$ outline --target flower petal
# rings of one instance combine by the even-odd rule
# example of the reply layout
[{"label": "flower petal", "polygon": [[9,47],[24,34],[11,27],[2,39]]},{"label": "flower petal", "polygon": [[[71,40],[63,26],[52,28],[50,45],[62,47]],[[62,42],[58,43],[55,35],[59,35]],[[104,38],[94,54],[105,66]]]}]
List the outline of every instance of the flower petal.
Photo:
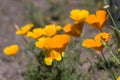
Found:
[{"label": "flower petal", "polygon": [[48,57],[43,59],[45,60],[44,61],[46,65],[52,65],[52,62],[54,60]]},{"label": "flower petal", "polygon": [[92,14],[87,17],[86,20],[87,23],[98,29],[102,29],[107,19],[107,15],[105,10],[98,10],[97,12],[96,10],[96,15]]},{"label": "flower petal", "polygon": [[105,42],[108,42],[112,37],[112,35],[108,33],[104,32],[103,32],[101,33],[100,33],[95,36],[95,40],[97,41],[101,41],[101,37]]},{"label": "flower petal", "polygon": [[62,29],[61,26],[57,26],[53,24],[49,25],[46,25],[45,28],[47,35],[45,36],[52,36],[56,34],[58,33],[56,32]]},{"label": "flower petal", "polygon": [[83,24],[83,22],[79,23],[81,22],[77,23],[79,22],[76,23],[75,21],[73,25],[72,24],[68,24],[63,27],[63,29],[67,34],[77,37],[79,37],[81,32],[82,32]]},{"label": "flower petal", "polygon": [[40,48],[44,48],[44,45],[45,41],[49,38],[41,37],[43,38],[39,38],[39,40],[35,43],[36,47]]},{"label": "flower petal", "polygon": [[41,28],[36,28],[32,30],[34,31],[33,32],[29,31],[26,36],[28,37],[32,37],[32,38],[36,39],[44,35],[46,35],[45,29]]},{"label": "flower petal", "polygon": [[103,50],[104,46],[101,40],[101,38],[106,42],[108,42],[111,38],[112,37],[109,33],[103,32],[98,34],[97,34],[94,39],[87,39],[83,41],[82,46],[86,47],[87,48],[92,48],[96,50],[101,51]]},{"label": "flower petal", "polygon": [[79,22],[83,22],[85,19],[89,14],[90,13],[86,10],[83,10],[75,9],[70,12],[70,17],[74,20]]},{"label": "flower petal", "polygon": [[65,47],[68,43],[70,40],[70,36],[65,34],[61,35],[56,35],[52,37],[47,39],[44,44],[45,48],[48,49],[61,48]]},{"label": "flower petal", "polygon": [[99,10],[96,12],[96,16],[99,21],[99,28],[102,28],[103,27],[105,23],[107,18],[107,14],[105,10]]},{"label": "flower petal", "polygon": [[16,32],[16,34],[22,34],[22,35],[27,33],[34,25],[32,24],[28,24],[24,25],[20,30],[19,28]]},{"label": "flower petal", "polygon": [[9,56],[13,56],[17,54],[15,53],[17,53],[19,49],[18,45],[14,44],[15,45],[11,45],[5,48],[3,49],[5,50],[3,50],[5,54]]}]

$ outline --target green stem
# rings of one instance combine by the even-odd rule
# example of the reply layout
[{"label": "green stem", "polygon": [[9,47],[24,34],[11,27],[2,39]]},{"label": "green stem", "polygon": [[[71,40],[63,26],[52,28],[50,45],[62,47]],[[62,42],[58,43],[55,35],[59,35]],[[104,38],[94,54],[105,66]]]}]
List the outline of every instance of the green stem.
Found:
[{"label": "green stem", "polygon": [[109,9],[106,9],[107,12],[113,24],[118,31],[118,28],[110,12]]},{"label": "green stem", "polygon": [[[108,7],[106,10],[112,22],[114,27],[115,27],[116,30],[119,30],[117,25],[113,17],[112,16],[112,15],[109,10]],[[114,31],[117,37],[118,41],[120,41],[120,36],[118,31]],[[108,5],[107,0],[103,0],[104,4],[107,5]]]},{"label": "green stem", "polygon": [[[107,43],[102,40],[103,41],[103,45],[108,49],[110,53],[119,65],[120,65],[120,61],[119,60],[114,54],[111,49],[107,44]],[[102,52],[101,51],[101,53],[102,53]]]},{"label": "green stem", "polygon": [[118,59],[108,47],[107,47],[110,53],[119,65],[120,65],[120,61]]},{"label": "green stem", "polygon": [[111,29],[115,30],[120,33],[120,30],[116,29],[114,26],[110,25],[108,25]]},{"label": "green stem", "polygon": [[101,52],[102,56],[106,63],[108,64],[108,62],[105,57],[102,51]]},{"label": "green stem", "polygon": [[[118,29],[118,28],[110,12],[108,8],[106,10],[112,22],[116,29]],[[103,0],[105,6],[108,5],[108,4],[107,0]]]},{"label": "green stem", "polygon": [[107,0],[103,0],[104,4],[107,5]]},{"label": "green stem", "polygon": [[23,51],[26,53],[22,56],[26,57],[29,61],[30,59],[27,51],[29,46],[28,47],[28,42],[23,35],[22,37],[24,41],[24,45],[26,49],[26,50]]},{"label": "green stem", "polygon": [[[114,80],[116,80],[116,78],[112,70],[107,69],[108,71],[109,72],[110,72]],[[102,51],[101,52],[102,56],[104,59],[104,60],[107,64],[108,66],[109,64],[109,63],[106,59]]]},{"label": "green stem", "polygon": [[22,37],[24,41],[25,46],[27,47],[28,43],[24,36],[22,36]]}]

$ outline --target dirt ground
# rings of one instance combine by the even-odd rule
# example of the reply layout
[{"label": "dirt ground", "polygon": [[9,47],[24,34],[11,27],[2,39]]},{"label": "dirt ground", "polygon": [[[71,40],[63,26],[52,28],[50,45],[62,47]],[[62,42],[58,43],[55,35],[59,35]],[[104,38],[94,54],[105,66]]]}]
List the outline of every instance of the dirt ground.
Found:
[{"label": "dirt ground", "polygon": [[[0,0],[0,25],[1,23],[0,28],[0,80],[24,80],[22,75],[21,74],[21,68],[22,70],[25,66],[24,65],[21,67],[19,66],[14,58],[6,56],[3,53],[3,48],[8,45],[16,43],[18,43],[21,47],[22,49],[22,40],[20,36],[16,36],[15,33],[15,29],[14,25],[16,24],[20,26],[22,26],[23,25],[31,22],[29,21],[28,17],[25,17],[29,14],[27,14],[27,10],[25,9],[24,4],[26,2],[31,0]],[[49,7],[50,5],[46,3],[46,0],[34,0],[33,3],[36,4],[37,7],[42,11],[43,11]],[[96,29],[94,29],[90,27],[89,28],[87,24],[86,25],[84,28],[85,32],[85,36],[89,36],[94,35],[98,32],[94,30]],[[75,8],[79,8],[80,7],[75,5],[79,3],[77,3],[77,0],[73,0],[72,4],[70,4],[74,6],[70,7],[71,9]],[[89,54],[85,51],[82,52],[85,53],[80,56],[89,56]],[[81,0],[82,3],[85,0]],[[86,66],[88,66],[87,64]]]}]

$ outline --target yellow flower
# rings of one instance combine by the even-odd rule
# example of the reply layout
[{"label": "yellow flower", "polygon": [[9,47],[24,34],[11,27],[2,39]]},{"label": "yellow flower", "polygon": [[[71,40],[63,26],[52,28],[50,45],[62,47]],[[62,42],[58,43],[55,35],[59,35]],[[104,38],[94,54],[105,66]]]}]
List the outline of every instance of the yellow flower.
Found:
[{"label": "yellow flower", "polygon": [[48,38],[42,37],[41,38],[40,37],[36,43],[35,42],[36,47],[40,48],[44,48],[44,44],[45,42]]},{"label": "yellow flower", "polygon": [[92,48],[96,50],[101,51],[103,50],[104,46],[101,40],[102,39],[103,40],[107,43],[112,37],[113,36],[108,33],[104,32],[102,33],[100,33],[96,35],[94,39],[87,39],[83,41],[82,46],[83,46],[87,48]]},{"label": "yellow flower", "polygon": [[5,50],[3,50],[5,54],[9,56],[13,56],[17,54],[15,53],[17,53],[19,49],[18,45],[14,44],[15,45],[11,45],[5,48],[3,49]]},{"label": "yellow flower", "polygon": [[41,28],[36,28],[32,30],[34,31],[33,32],[29,31],[26,36],[29,37],[36,39],[44,35],[46,35],[45,29]]},{"label": "yellow flower", "polygon": [[89,14],[90,13],[86,10],[83,10],[75,9],[70,12],[70,17],[74,20],[79,22],[83,22]]},{"label": "yellow flower", "polygon": [[92,14],[87,17],[86,20],[87,23],[98,29],[102,29],[107,19],[107,14],[105,10],[98,10],[97,12],[96,10],[96,15]]},{"label": "yellow flower", "polygon": [[83,24],[83,22],[79,23],[78,22],[74,22],[74,24],[68,24],[63,27],[64,32],[70,35],[77,37],[79,37],[81,32],[82,32]]},{"label": "yellow flower", "polygon": [[45,36],[50,37],[55,35],[55,33],[56,35],[58,31],[62,29],[62,27],[57,25],[57,26],[53,24],[49,25],[46,25],[45,28],[38,28],[33,30],[33,32],[29,31],[26,36],[29,37],[31,37],[35,39],[41,37],[41,36]]},{"label": "yellow flower", "polygon": [[120,80],[120,76],[116,79],[119,80]]},{"label": "yellow flower", "polygon": [[62,29],[62,27],[57,25],[57,26],[53,24],[49,25],[47,25],[45,26],[45,30],[47,35],[45,36],[52,36],[56,34],[58,33],[56,32]]},{"label": "yellow flower", "polygon": [[17,28],[16,34],[20,34],[23,35],[27,33],[34,25],[32,24],[28,24],[24,25],[20,30],[16,24],[16,28]]},{"label": "yellow flower", "polygon": [[52,61],[54,60],[61,61],[62,59],[62,53],[60,53],[54,50],[52,50],[48,53],[47,58],[46,56],[44,60],[47,66],[48,65],[52,65]]}]

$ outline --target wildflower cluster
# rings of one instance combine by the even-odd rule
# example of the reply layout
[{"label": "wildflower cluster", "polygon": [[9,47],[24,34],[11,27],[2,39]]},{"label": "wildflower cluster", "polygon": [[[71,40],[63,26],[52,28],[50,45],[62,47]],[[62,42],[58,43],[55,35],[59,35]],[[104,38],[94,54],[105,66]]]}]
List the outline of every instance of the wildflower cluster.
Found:
[{"label": "wildflower cluster", "polygon": [[[45,56],[44,60],[47,66],[48,65],[52,65],[52,61],[54,60],[61,61],[64,53],[65,48],[69,42],[70,40],[70,36],[72,36],[79,37],[83,27],[84,22],[86,22],[96,28],[101,30],[103,27],[107,19],[107,15],[105,11],[103,10],[98,10],[96,13],[96,15],[92,14],[89,15],[89,12],[87,10],[83,10],[75,9],[70,12],[70,18],[74,20],[74,23],[72,24],[67,24],[63,27],[62,27],[59,25],[51,24],[46,26],[42,28],[33,28],[34,25],[32,24],[27,24],[20,28],[16,25],[16,30],[17,28],[16,34],[19,35],[20,35],[35,39],[36,40],[35,45],[37,47],[43,50],[44,50],[44,54]],[[104,46],[101,41],[102,38],[105,42],[107,42],[111,39],[111,35],[110,34],[106,32],[101,32],[103,33],[99,33],[96,37],[95,35],[95,39],[88,39],[84,41],[83,42],[82,44],[84,47],[91,48],[101,51],[104,47]],[[16,54],[18,50],[18,46],[15,46],[13,45],[4,49],[4,52],[9,55],[15,55],[15,52]],[[63,33],[58,33],[61,31],[63,31]],[[14,52],[12,51],[14,48]],[[32,28],[32,32],[31,30]]]},{"label": "wildflower cluster", "polygon": [[[106,21],[108,16],[107,15],[106,11],[104,10],[100,10],[96,11],[96,15],[92,14],[88,14],[90,13],[86,10],[82,10],[74,9],[76,10],[72,10],[70,13],[70,17],[74,20],[74,23],[72,24],[68,24],[63,27],[63,30],[68,34],[74,36],[79,36],[82,31],[83,26],[84,22],[85,22],[91,25],[97,29],[99,29],[101,31]],[[82,46],[83,46],[87,48],[92,48],[96,50],[101,51],[103,50],[104,46],[101,40],[101,39],[105,41],[106,43],[111,39],[112,35],[106,32],[102,32],[98,34],[95,36],[95,39],[87,39],[83,41]]]},{"label": "wildflower cluster", "polygon": [[[96,50],[99,51],[103,56],[102,52],[105,46],[103,43],[107,43],[111,40],[112,36],[111,34],[107,32],[103,32],[102,28],[104,27],[105,23],[107,20],[108,16],[105,10],[98,10],[97,9],[96,14],[90,14],[88,10],[83,10],[75,9],[70,12],[70,17],[73,21],[73,23],[71,24],[69,23],[62,27],[62,26],[54,24],[50,24],[43,27],[40,27],[34,28],[34,25],[32,24],[27,24],[20,28],[16,25],[16,34],[24,37],[31,38],[35,40],[35,47],[36,47],[41,50],[43,50],[44,57],[44,61],[46,65],[52,65],[53,60],[57,61],[61,61],[64,56],[65,52],[64,51],[69,42],[71,38],[72,37],[70,36],[79,37],[82,32],[83,27],[85,22],[92,26],[93,27],[100,31],[94,38],[95,39],[87,39],[82,42],[82,46],[87,48],[91,48]],[[19,49],[18,45],[14,44],[16,45],[13,45],[9,46],[4,49],[4,53],[7,55],[12,56],[16,55]],[[119,79],[120,78],[116,79],[119,80]]]},{"label": "wildflower cluster", "polygon": [[[45,59],[44,60],[47,66],[48,65],[52,65],[52,61],[54,60],[61,61],[63,56],[64,50],[70,39],[70,36],[66,34],[61,34],[57,33],[62,29],[62,27],[58,25],[50,24],[51,25],[47,25],[43,28],[35,28],[31,31],[29,31],[25,34],[23,34],[27,37],[31,37],[30,38],[36,39],[35,46],[43,50],[44,50]],[[21,32],[21,36],[22,34],[22,33],[26,31],[25,27],[26,27],[28,26],[24,26],[24,27],[22,27],[23,32]],[[18,33],[18,30],[17,31]]]},{"label": "wildflower cluster", "polygon": [[76,10],[72,10],[70,13],[70,18],[74,20],[74,23],[72,24],[66,24],[63,28],[64,32],[72,36],[74,36],[79,37],[79,36],[82,31],[83,25],[86,18],[89,14],[90,13],[86,10],[82,10],[74,9]]},{"label": "wildflower cluster", "polygon": [[96,10],[96,15],[92,14],[91,14],[87,17],[85,21],[92,26],[101,31],[101,33],[98,33],[95,37],[94,39],[85,39],[87,40],[83,41],[82,46],[86,47],[87,48],[92,48],[96,50],[101,51],[103,50],[104,46],[102,42],[102,40],[106,42],[106,43],[111,39],[112,35],[106,32],[102,32],[102,28],[103,28],[105,23],[107,19],[107,14],[105,10],[98,10],[97,12]]}]

